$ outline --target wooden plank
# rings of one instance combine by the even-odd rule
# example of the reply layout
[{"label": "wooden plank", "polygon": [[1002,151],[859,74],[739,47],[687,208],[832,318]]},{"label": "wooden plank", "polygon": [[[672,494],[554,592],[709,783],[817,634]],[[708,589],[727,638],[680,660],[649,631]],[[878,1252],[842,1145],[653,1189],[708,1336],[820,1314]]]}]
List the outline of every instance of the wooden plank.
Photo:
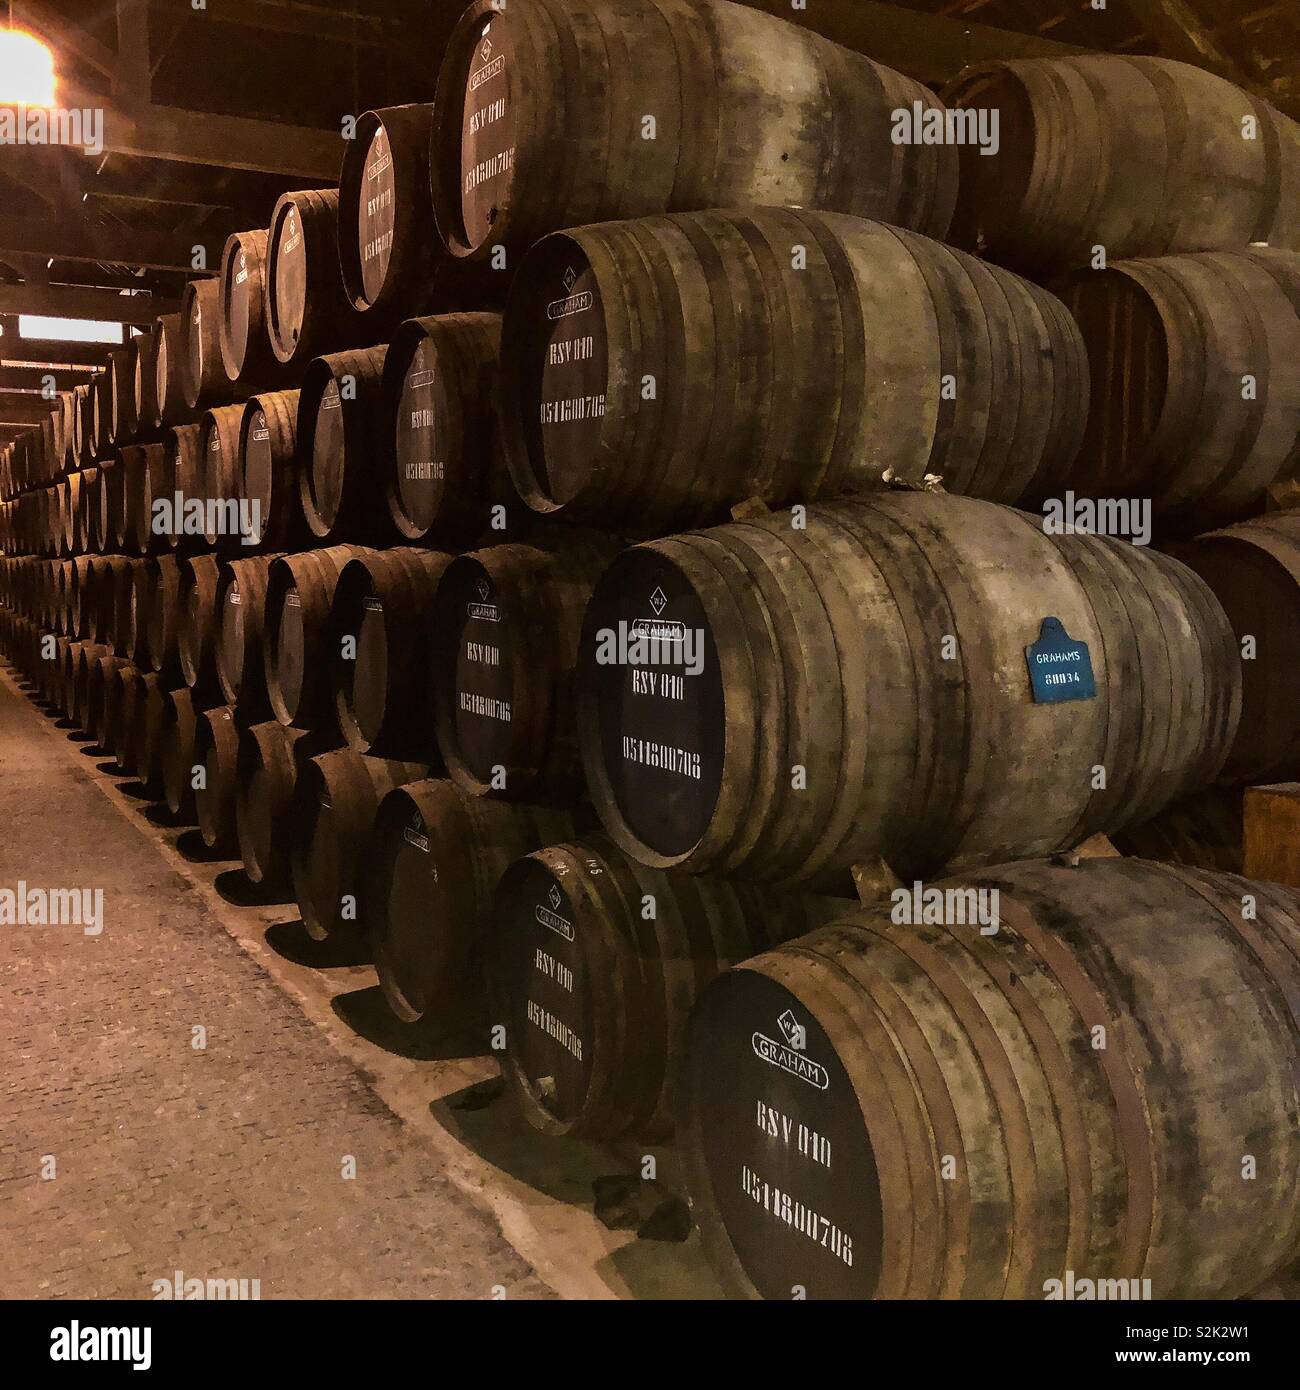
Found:
[{"label": "wooden plank", "polygon": [[125,295],[109,290],[61,285],[0,284],[0,314],[44,315],[105,322],[150,325],[162,314],[177,312],[180,302],[150,295]]},{"label": "wooden plank", "polygon": [[1286,783],[1251,788],[1246,791],[1244,803],[1245,853],[1243,873],[1249,878],[1281,883],[1300,889],[1300,783]]},{"label": "wooden plank", "polygon": [[194,244],[202,244],[207,250],[209,266],[217,266],[227,236],[236,229],[230,217],[219,218],[197,238],[182,233],[139,228],[94,226],[84,222],[55,222],[0,213],[0,260],[8,253],[40,255],[51,259],[133,265],[153,269],[190,271]]},{"label": "wooden plank", "polygon": [[806,11],[793,11],[788,0],[741,0],[745,4],[814,31],[831,40],[922,81],[943,84],[970,65],[992,59],[1043,57],[1059,57],[1088,50],[1043,38],[869,0],[810,0]]},{"label": "wooden plank", "polygon": [[107,78],[112,78],[116,65],[115,54],[78,25],[69,22],[63,14],[53,10],[42,0],[10,0],[8,18],[14,27],[28,30],[48,44],[55,53],[69,52]]},{"label": "wooden plank", "polygon": [[1161,50],[1162,55],[1211,69],[1244,86],[1248,85],[1248,80],[1228,53],[1201,21],[1191,6],[1183,0],[1127,0],[1127,9]]},{"label": "wooden plank", "polygon": [[47,377],[54,375],[54,390],[61,392],[69,390],[92,379],[96,373],[84,368],[74,370],[58,369],[51,371],[39,366],[25,365],[0,365],[0,390],[43,390]]},{"label": "wooden plank", "polygon": [[273,0],[220,0],[206,11],[211,18],[264,32],[323,39],[369,47],[383,47],[388,40],[384,26],[395,22],[389,17],[367,13],[359,3],[346,10],[341,7],[329,8],[303,3],[283,5]]},{"label": "wooden plank", "polygon": [[148,104],[128,113],[118,108],[105,110],[103,147],[106,152],[259,172],[267,172],[316,181],[323,187],[337,184],[343,152],[342,130],[323,130],[267,121]]},{"label": "wooden plank", "polygon": [[0,366],[35,364],[47,364],[59,367],[87,370],[92,367],[106,367],[109,361],[111,352],[122,345],[94,344],[23,338],[7,334],[0,341]]},{"label": "wooden plank", "polygon": [[51,416],[53,409],[52,403],[43,399],[38,395],[27,395],[11,392],[0,391],[0,421],[10,424],[40,425]]},{"label": "wooden plank", "polygon": [[117,41],[117,61],[113,76],[113,91],[116,99],[132,107],[150,102],[152,81],[150,34],[148,0],[115,0],[115,10]]}]

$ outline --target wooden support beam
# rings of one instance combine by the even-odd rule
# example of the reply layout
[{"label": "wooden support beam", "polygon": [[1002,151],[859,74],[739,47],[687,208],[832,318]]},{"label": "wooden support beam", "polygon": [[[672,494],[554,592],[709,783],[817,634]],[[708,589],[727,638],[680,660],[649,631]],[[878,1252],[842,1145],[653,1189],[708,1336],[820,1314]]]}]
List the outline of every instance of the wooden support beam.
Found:
[{"label": "wooden support beam", "polygon": [[127,295],[108,290],[61,285],[23,285],[0,285],[0,313],[53,316],[106,322],[151,325],[158,316],[178,311],[180,300],[169,300],[149,295]]},{"label": "wooden support beam", "polygon": [[139,266],[151,269],[189,271],[192,267],[194,245],[204,246],[209,267],[218,267],[226,237],[237,228],[230,217],[216,218],[198,235],[135,228],[96,226],[83,222],[76,224],[60,223],[0,214],[0,261],[8,254],[35,254],[57,260],[82,261]]},{"label": "wooden support beam", "polygon": [[318,181],[322,187],[337,184],[344,148],[341,132],[149,104],[129,113],[119,108],[104,110],[104,150],[109,152],[240,170],[282,174],[292,178]]},{"label": "wooden support beam", "polygon": [[388,40],[385,33],[386,16],[365,12],[364,0],[355,0],[350,9],[332,8],[308,4],[283,5],[274,0],[214,0],[206,11],[196,13],[195,20],[206,17],[264,32],[323,39],[370,47],[383,47]]},{"label": "wooden support beam", "polygon": [[1210,69],[1246,87],[1248,80],[1228,53],[1206,27],[1186,0],[1125,0],[1125,4],[1135,19],[1158,46],[1163,56],[1187,62]]},{"label": "wooden support beam", "polygon": [[151,99],[152,75],[148,0],[115,0],[117,44],[117,60],[113,77],[113,93],[117,101],[131,108],[149,104]]},{"label": "wooden support beam", "polygon": [[0,366],[35,364],[49,365],[64,369],[85,371],[94,367],[104,368],[108,364],[111,352],[122,345],[95,344],[24,338],[7,334],[0,338]]},{"label": "wooden support beam", "polygon": [[16,393],[0,391],[0,420],[10,424],[40,425],[52,415],[54,404],[43,399],[38,395],[23,395]]},{"label": "wooden support beam", "polygon": [[43,391],[48,377],[53,376],[55,392],[67,391],[92,379],[95,373],[87,369],[68,370],[64,369],[49,370],[38,366],[26,365],[0,365],[0,390]]},{"label": "wooden support beam", "polygon": [[926,83],[947,83],[967,66],[992,59],[1058,57],[1085,52],[1082,48],[986,25],[899,7],[874,0],[810,0],[806,11],[792,10],[789,0],[742,0],[750,6],[812,30],[833,41]]}]

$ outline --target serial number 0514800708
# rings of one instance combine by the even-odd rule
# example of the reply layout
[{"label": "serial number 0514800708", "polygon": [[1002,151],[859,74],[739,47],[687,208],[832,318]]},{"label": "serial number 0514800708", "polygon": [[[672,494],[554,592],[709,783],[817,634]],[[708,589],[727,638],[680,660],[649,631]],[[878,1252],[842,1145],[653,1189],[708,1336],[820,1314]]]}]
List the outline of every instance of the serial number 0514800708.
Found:
[{"label": "serial number 0514800708", "polygon": [[852,1237],[826,1218],[757,1176],[747,1165],[742,1165],[742,1190],[757,1203],[791,1227],[829,1250],[851,1268],[853,1264]]}]

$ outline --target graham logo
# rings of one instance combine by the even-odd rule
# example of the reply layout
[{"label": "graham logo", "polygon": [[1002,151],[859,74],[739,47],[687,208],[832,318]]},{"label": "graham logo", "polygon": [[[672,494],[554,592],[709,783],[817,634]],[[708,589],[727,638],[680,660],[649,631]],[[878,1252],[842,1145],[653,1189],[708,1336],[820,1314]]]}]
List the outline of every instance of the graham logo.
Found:
[{"label": "graham logo", "polygon": [[667,596],[663,593],[662,588],[657,586],[650,598],[650,604],[657,618],[661,616],[668,603]]},{"label": "graham logo", "polygon": [[664,620],[636,619],[630,626],[630,633],[633,640],[655,641],[676,644],[683,644],[688,636],[685,624],[677,620]]},{"label": "graham logo", "polygon": [[539,904],[535,909],[535,918],[537,922],[571,942],[574,940],[574,929],[571,923],[556,911],[564,901],[557,885],[553,883],[547,893],[551,908]]},{"label": "graham logo", "polygon": [[486,601],[491,597],[491,588],[489,583],[485,580],[479,580],[477,587],[478,594],[481,600]]},{"label": "graham logo", "polygon": [[787,1009],[777,1020],[778,1030],[782,1032],[785,1042],[778,1042],[757,1031],[752,1034],[751,1045],[755,1055],[768,1064],[778,1068],[822,1091],[829,1089],[829,1076],[825,1068],[805,1055],[806,1031],[803,1025],[798,1023],[791,1011]]},{"label": "graham logo", "polygon": [[433,384],[436,379],[436,372],[432,370],[419,370],[411,373],[408,379],[408,387],[413,390],[419,389]]},{"label": "graham logo", "polygon": [[416,829],[406,828],[403,832],[404,840],[419,851],[425,854],[429,853],[429,840],[425,835],[418,833]]},{"label": "graham logo", "polygon": [[489,37],[485,37],[480,50],[483,61],[487,62],[490,58],[493,48],[492,42]]},{"label": "graham logo", "polygon": [[585,291],[575,295],[571,292],[578,278],[578,272],[570,265],[562,275],[562,283],[567,297],[550,302],[547,309],[548,318],[552,321],[584,312],[593,306],[594,298],[590,291]]},{"label": "graham logo", "polygon": [[480,602],[472,602],[467,605],[468,618],[495,623],[499,621],[499,613],[495,604],[490,601],[493,592],[490,583],[485,579],[480,579],[476,587]]}]

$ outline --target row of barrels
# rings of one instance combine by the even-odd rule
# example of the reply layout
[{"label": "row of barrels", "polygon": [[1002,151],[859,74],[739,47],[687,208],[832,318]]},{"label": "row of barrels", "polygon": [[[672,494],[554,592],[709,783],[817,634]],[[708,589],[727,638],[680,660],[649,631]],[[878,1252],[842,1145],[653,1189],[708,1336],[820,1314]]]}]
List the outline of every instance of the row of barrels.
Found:
[{"label": "row of barrels", "polygon": [[33,624],[0,613],[4,648],[147,789],[161,788],[216,853],[239,853],[250,879],[267,887],[290,883],[311,935],[367,945],[385,998],[401,1021],[437,1030],[491,1027],[525,1116],[544,1133],[596,1139],[678,1137],[707,1257],[729,1292],[753,1297],[1040,1298],[1061,1278],[1126,1280],[1160,1298],[1244,1296],[1295,1258],[1300,1242],[1295,1131],[1300,1050],[1300,895],[1273,885],[1137,860],[1033,861],[991,868],[926,888],[969,904],[971,916],[865,907],[642,866],[564,812],[480,799],[412,764],[314,748],[311,734],[272,723],[241,727],[229,706],[194,714],[186,691],[160,694],[154,677],[80,644],[70,681],[32,650]]},{"label": "row of barrels", "polygon": [[722,0],[529,0],[507,11],[492,0],[473,0],[447,45],[432,106],[391,108],[363,118],[344,164],[338,240],[347,295],[360,312],[381,315],[405,294],[425,294],[443,278],[453,285],[471,269],[508,279],[529,247],[551,232],[604,221],[754,204],[798,207],[870,218],[939,238],[1037,275],[1090,266],[1101,247],[1110,259],[1244,248],[1254,242],[1300,250],[1300,126],[1266,102],[1197,67],[1159,58],[1092,55],[995,62],[968,68],[941,94],[789,22]]},{"label": "row of barrels", "polygon": [[[647,538],[724,520],[736,505],[788,506],[907,484],[1061,512],[1066,527],[1089,498],[1133,512],[1114,520],[1139,539],[1179,536],[1249,516],[1300,467],[1300,386],[1289,366],[1300,352],[1300,253],[1261,250],[1123,262],[1064,284],[1060,297],[940,244],[882,224],[790,210],[754,209],[609,224],[556,235],[539,243],[502,316],[467,312],[407,320],[390,343],[312,358],[298,388],[256,393],[246,402],[215,406],[152,443],[126,446],[92,466],[0,506],[0,545],[10,553],[124,549],[145,553],[186,544],[181,516],[160,528],[156,505],[179,496],[198,509],[197,533],[210,545],[292,548],[337,542],[465,545],[521,510]],[[752,313],[733,313],[744,281]]]},{"label": "row of barrels", "polygon": [[[158,671],[182,670],[189,684],[294,727],[336,726],[357,750],[442,763],[472,794],[568,804],[588,798],[618,846],[642,863],[790,883],[837,883],[857,867],[883,861],[905,880],[1019,855],[1049,854],[1144,821],[1219,780],[1239,784],[1300,771],[1294,636],[1300,616],[1300,520],[1286,512],[1208,536],[1174,557],[1098,536],[1049,534],[1028,514],[971,499],[895,493],[762,516],[623,550],[608,536],[565,529],[460,555],[408,547],[383,552],[349,546],[221,562],[214,556],[3,561],[3,578],[19,612],[65,636],[107,641]],[[1035,667],[1064,661],[1080,674],[1045,686],[1032,677]],[[1276,601],[1261,612],[1255,600],[1265,583]]]}]

